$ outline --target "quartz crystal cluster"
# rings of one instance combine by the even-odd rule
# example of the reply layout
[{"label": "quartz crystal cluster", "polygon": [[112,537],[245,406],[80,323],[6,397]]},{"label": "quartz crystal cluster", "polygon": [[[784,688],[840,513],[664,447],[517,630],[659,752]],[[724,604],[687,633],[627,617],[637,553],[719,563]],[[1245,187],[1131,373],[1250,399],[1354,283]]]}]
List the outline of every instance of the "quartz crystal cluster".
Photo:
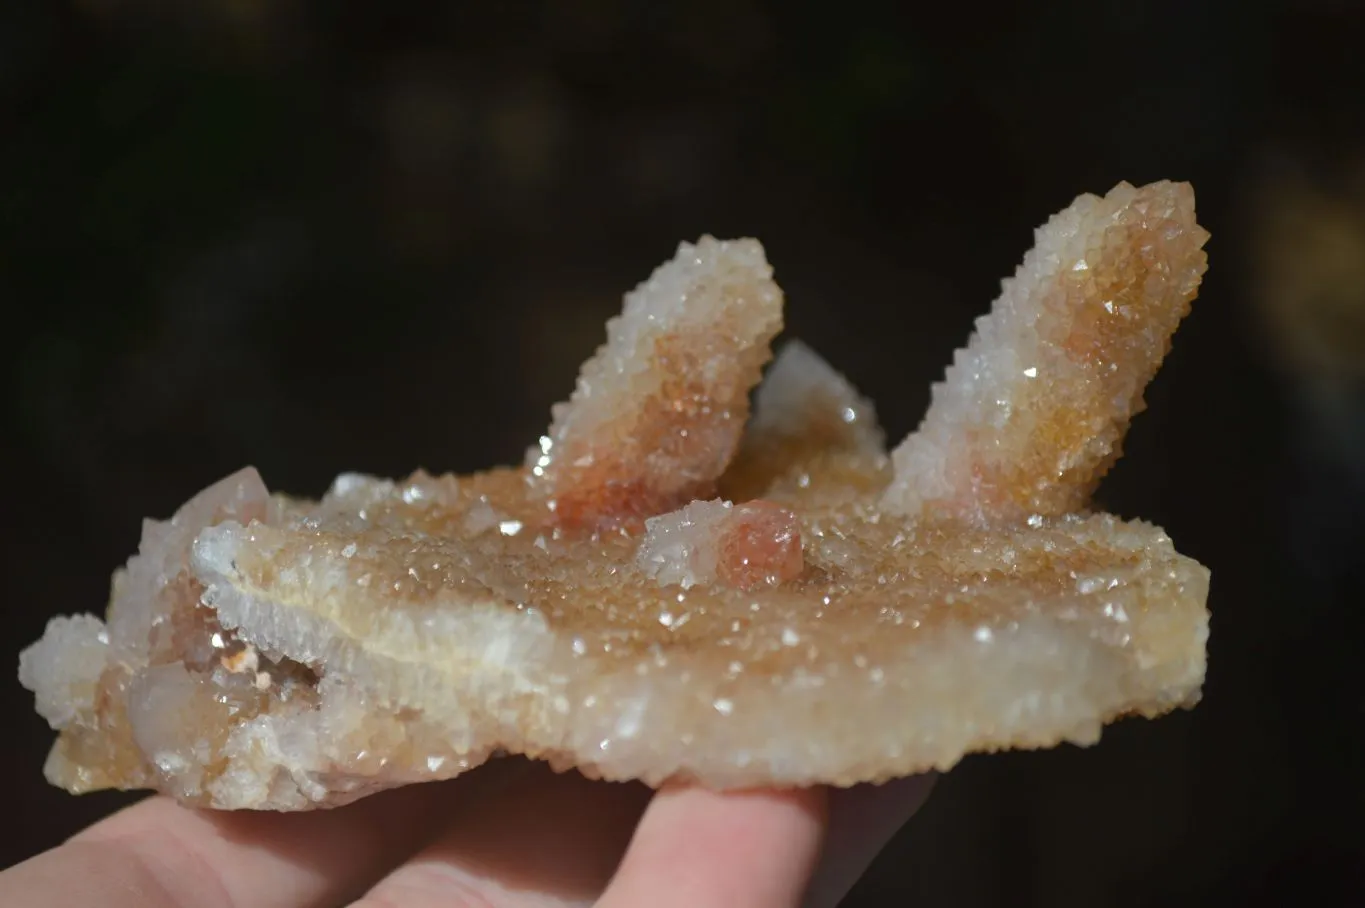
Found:
[{"label": "quartz crystal cluster", "polygon": [[59,735],[45,772],[67,790],[152,787],[199,806],[293,810],[341,804],[383,788],[457,775],[500,753],[518,753],[608,779],[689,780],[717,788],[878,781],[954,763],[969,751],[1095,742],[1103,722],[1127,714],[1155,715],[1197,701],[1205,670],[1208,570],[1178,553],[1161,529],[1088,510],[1090,492],[1109,465],[1206,267],[1189,186],[1165,182],[1081,198],[1038,230],[1036,245],[937,388],[922,427],[889,453],[872,405],[808,347],[789,341],[763,374],[782,321],[782,296],[758,242],[700,239],[635,289],[525,465],[460,477],[418,473],[398,481],[344,474],[318,502],[273,495],[251,468],[202,491],[167,522],[146,522],[139,552],[115,576],[106,617],[58,617],[20,659],[20,678]]}]

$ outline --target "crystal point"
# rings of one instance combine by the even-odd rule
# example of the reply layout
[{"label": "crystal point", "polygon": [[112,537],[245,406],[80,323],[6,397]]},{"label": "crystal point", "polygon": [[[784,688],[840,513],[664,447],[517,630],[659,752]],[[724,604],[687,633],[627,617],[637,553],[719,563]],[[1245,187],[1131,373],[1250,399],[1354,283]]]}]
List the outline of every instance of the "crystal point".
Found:
[{"label": "crystal point", "polygon": [[957,353],[944,381],[934,387],[931,405],[921,426],[893,452],[895,477],[883,498],[883,507],[904,514],[939,513],[983,521],[1034,514],[1066,514],[1085,508],[1099,480],[1117,459],[1129,422],[1143,407],[1142,393],[1163,360],[1179,322],[1188,312],[1208,263],[1203,248],[1209,234],[1195,222],[1193,189],[1187,184],[1162,181],[1138,189],[1123,182],[1105,196],[1083,195],[1036,231],[1036,245],[1004,287],[990,314],[980,319],[968,345]]}]

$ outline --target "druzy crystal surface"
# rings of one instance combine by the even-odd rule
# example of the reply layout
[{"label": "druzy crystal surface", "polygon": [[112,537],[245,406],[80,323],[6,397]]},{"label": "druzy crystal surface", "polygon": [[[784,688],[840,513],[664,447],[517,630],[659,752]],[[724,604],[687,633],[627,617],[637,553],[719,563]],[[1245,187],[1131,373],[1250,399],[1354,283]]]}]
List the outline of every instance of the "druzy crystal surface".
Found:
[{"label": "druzy crystal surface", "polygon": [[382,788],[457,775],[500,753],[519,753],[609,779],[690,780],[716,788],[876,781],[952,764],[971,751],[1095,742],[1104,722],[1127,713],[1153,716],[1197,700],[1205,671],[1208,570],[1177,552],[1161,529],[1088,510],[1088,503],[1196,291],[1206,264],[1188,185],[1163,183],[1082,197],[1038,231],[1037,244],[947,374],[920,429],[889,454],[872,405],[809,347],[789,341],[763,374],[782,320],[782,297],[758,242],[700,239],[627,295],[623,312],[524,465],[467,476],[339,477],[320,502],[272,495],[252,468],[204,490],[167,522],[147,521],[140,550],[116,576],[106,617],[58,617],[22,656],[19,676],[59,735],[45,772],[68,790],[152,787],[199,806],[293,810],[341,804]]}]

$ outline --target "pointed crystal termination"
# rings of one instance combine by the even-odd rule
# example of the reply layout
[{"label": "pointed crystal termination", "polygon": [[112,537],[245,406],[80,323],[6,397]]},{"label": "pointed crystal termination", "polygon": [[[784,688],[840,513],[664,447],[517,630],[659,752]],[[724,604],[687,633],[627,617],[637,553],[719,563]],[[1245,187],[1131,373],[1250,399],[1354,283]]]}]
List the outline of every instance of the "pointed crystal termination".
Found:
[{"label": "pointed crystal termination", "polygon": [[754,412],[735,457],[720,482],[721,495],[734,500],[796,494],[809,501],[812,489],[830,496],[842,496],[881,485],[886,458],[885,441],[873,403],[861,396],[850,381],[799,339],[784,342],[754,396]]},{"label": "pointed crystal termination", "polygon": [[934,387],[931,406],[920,427],[893,452],[895,477],[882,502],[897,513],[952,516],[981,522],[993,518],[1061,515],[1085,509],[1099,480],[1119,457],[1121,441],[1132,418],[1144,407],[1142,392],[1161,364],[1179,322],[1188,312],[1208,263],[1202,247],[1210,235],[1195,222],[1194,192],[1187,183],[1157,182],[1137,189],[1123,182],[1102,198],[1085,194],[1035,232],[1036,243],[987,315],[979,320],[969,344],[957,353],[944,381]]},{"label": "pointed crystal termination", "polygon": [[719,241],[706,235],[695,244],[681,243],[676,256],[626,297],[622,314],[607,324],[607,341],[583,367],[570,400],[553,408],[553,423],[539,447],[528,454],[533,491],[551,503],[560,522],[569,526],[634,522],[711,496],[740,439],[748,414],[748,397],[770,355],[770,342],[781,328],[783,298],[760,244],[754,240]]}]

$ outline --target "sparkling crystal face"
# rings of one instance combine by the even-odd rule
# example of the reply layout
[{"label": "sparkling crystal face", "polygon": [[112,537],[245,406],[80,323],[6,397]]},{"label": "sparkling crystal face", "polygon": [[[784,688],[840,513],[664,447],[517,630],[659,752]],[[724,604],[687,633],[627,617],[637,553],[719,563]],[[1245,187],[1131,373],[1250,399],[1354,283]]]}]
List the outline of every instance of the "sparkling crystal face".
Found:
[{"label": "sparkling crystal face", "polygon": [[1157,714],[1197,699],[1205,665],[1207,569],[1178,554],[1160,529],[1085,511],[1091,489],[1110,463],[1204,271],[1203,241],[1187,185],[1161,183],[1082,198],[1039,230],[1038,243],[935,393],[923,426],[889,454],[872,406],[807,346],[786,344],[747,407],[781,322],[781,294],[757,242],[700,240],[639,285],[524,466],[459,477],[419,473],[400,481],[343,475],[319,503],[271,496],[251,469],[202,492],[168,523],[148,522],[141,551],[116,578],[106,623],[88,616],[56,620],[22,659],[21,677],[61,735],[46,769],[51,780],[72,790],[154,786],[195,804],[290,809],[341,803],[385,787],[458,774],[499,752],[523,753],[609,779],[693,779],[714,787],[872,782],[952,763],[971,750],[1095,741],[1102,722],[1125,713]]}]

